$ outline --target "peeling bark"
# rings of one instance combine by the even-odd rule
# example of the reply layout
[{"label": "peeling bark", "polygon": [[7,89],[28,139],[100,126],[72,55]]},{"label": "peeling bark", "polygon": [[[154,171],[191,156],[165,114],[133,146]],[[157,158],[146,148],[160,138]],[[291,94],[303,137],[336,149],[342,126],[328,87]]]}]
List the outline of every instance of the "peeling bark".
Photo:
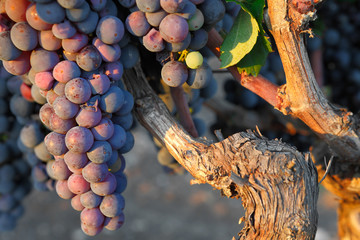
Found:
[{"label": "peeling bark", "polygon": [[223,195],[232,198],[242,198],[243,207],[247,210],[244,218],[245,226],[238,235],[237,239],[314,239],[317,227],[318,214],[316,208],[318,193],[317,172],[309,156],[299,152],[294,148],[280,141],[267,139],[250,131],[235,134],[220,142],[216,143],[209,142],[205,139],[194,139],[173,119],[163,103],[150,88],[139,66],[134,69],[126,70],[124,74],[124,81],[128,89],[133,95],[135,99],[135,113],[141,124],[163,143],[174,157],[196,179],[192,183],[207,183],[220,190]]},{"label": "peeling bark", "polygon": [[271,32],[275,40],[284,68],[287,81],[279,92],[279,96],[281,103],[276,107],[285,114],[290,114],[300,119],[306,124],[326,142],[332,150],[335,156],[339,156],[338,161],[350,161],[358,163],[360,155],[360,140],[355,130],[356,129],[357,119],[352,116],[352,113],[344,109],[339,109],[330,104],[324,96],[317,83],[309,61],[307,51],[304,44],[303,33],[308,32],[307,27],[309,20],[313,19],[315,15],[315,11],[310,0],[298,1],[294,1],[273,0],[268,2],[268,9],[272,29]]}]

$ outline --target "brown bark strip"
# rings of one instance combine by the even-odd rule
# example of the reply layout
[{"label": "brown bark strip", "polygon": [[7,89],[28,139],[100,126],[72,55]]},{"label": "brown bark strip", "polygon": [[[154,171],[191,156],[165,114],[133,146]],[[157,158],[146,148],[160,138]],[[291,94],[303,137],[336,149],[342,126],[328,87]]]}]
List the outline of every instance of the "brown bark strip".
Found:
[{"label": "brown bark strip", "polygon": [[177,86],[179,87],[170,87],[170,92],[174,102],[176,106],[177,111],[179,115],[179,120],[181,124],[185,129],[187,131],[191,134],[192,137],[198,137],[198,133],[196,129],[192,118],[190,114],[189,107],[186,99],[184,90],[183,90],[182,86]]},{"label": "brown bark strip", "polygon": [[326,141],[335,154],[340,157],[339,161],[359,161],[360,151],[360,141],[358,136],[354,130],[355,128],[354,123],[356,122],[351,113],[343,109],[338,109],[331,105],[324,96],[317,83],[309,61],[303,38],[301,34],[306,30],[306,26],[309,20],[314,16],[314,12],[300,13],[289,4],[288,1],[278,0],[268,1],[268,8],[272,28],[271,32],[274,37],[284,68],[287,81],[281,94],[282,102],[277,108],[285,114],[290,114],[300,119],[322,138]]},{"label": "brown bark strip", "polygon": [[143,75],[141,68],[135,68],[124,72],[124,81],[127,88],[133,95],[135,99],[135,114],[144,127],[165,144],[168,150],[181,165],[194,176],[198,183],[207,183],[220,190],[225,196],[233,198],[241,198],[246,211],[245,222],[245,227],[239,234],[238,239],[313,239],[316,231],[318,215],[316,209],[318,194],[317,174],[313,164],[309,157],[302,154],[290,146],[277,140],[269,140],[250,132],[244,132],[238,133],[218,143],[209,142],[203,139],[194,139],[175,121],[167,110],[164,104],[151,89]]},{"label": "brown bark strip", "polygon": [[351,202],[341,201],[340,202],[338,210],[339,222],[338,220],[339,228],[339,235],[340,239],[344,239],[359,240],[360,238],[360,201],[355,202]]}]

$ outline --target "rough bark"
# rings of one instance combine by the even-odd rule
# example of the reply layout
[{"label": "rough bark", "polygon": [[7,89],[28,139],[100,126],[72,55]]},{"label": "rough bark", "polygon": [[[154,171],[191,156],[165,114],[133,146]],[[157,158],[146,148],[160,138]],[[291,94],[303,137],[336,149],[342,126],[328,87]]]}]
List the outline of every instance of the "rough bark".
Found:
[{"label": "rough bark", "polygon": [[135,113],[141,124],[163,143],[178,162],[197,179],[192,183],[207,183],[220,190],[223,195],[233,198],[242,198],[243,207],[247,210],[244,218],[245,226],[238,235],[237,239],[313,239],[316,232],[318,215],[316,209],[318,194],[317,172],[309,156],[301,153],[289,145],[276,140],[269,140],[251,131],[238,133],[218,143],[213,143],[203,139],[194,139],[171,117],[164,104],[156,95],[147,83],[140,67],[134,69],[126,70],[124,74],[124,81],[128,89],[133,95],[135,99]]},{"label": "rough bark", "polygon": [[360,150],[360,141],[356,129],[357,120],[351,115],[353,114],[345,109],[337,108],[330,104],[324,96],[317,83],[309,61],[307,51],[304,44],[303,34],[308,32],[307,27],[308,22],[315,16],[315,9],[310,0],[308,1],[300,1],[292,0],[288,1],[278,0],[272,0],[268,2],[268,9],[271,25],[271,32],[274,38],[283,64],[287,82],[282,87],[279,92],[280,104],[276,107],[285,114],[290,114],[300,119],[305,123],[327,143],[335,155],[340,157],[336,161],[346,161],[359,162]]}]

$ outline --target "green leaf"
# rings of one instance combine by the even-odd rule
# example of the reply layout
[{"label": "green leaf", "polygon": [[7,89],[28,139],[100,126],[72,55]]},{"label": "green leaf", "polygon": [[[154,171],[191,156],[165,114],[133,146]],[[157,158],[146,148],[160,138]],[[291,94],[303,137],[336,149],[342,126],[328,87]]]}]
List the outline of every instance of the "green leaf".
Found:
[{"label": "green leaf", "polygon": [[265,0],[226,0],[229,2],[234,2],[241,5],[242,9],[243,9],[249,13],[255,18],[258,23],[260,28],[262,28],[263,13],[263,9],[265,5]]},{"label": "green leaf", "polygon": [[237,64],[237,68],[240,73],[244,71],[249,75],[257,76],[259,74],[261,67],[265,64],[268,53],[272,51],[269,40],[264,36],[259,35],[257,39],[257,41],[255,45],[249,53]]},{"label": "green leaf", "polygon": [[225,68],[236,64],[248,53],[249,53],[255,44],[259,33],[259,26],[255,18],[250,14],[243,10],[241,10],[236,18],[233,26],[231,30],[225,39],[221,47],[221,54],[220,58],[221,62],[221,68]]}]

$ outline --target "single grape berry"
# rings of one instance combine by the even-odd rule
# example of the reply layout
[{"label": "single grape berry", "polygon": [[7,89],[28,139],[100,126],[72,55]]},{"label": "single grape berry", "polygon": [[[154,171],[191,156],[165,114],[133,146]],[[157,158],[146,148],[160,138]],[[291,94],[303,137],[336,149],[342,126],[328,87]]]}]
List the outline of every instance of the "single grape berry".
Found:
[{"label": "single grape berry", "polygon": [[202,65],[203,61],[203,57],[201,53],[197,51],[193,51],[188,54],[185,59],[185,62],[188,67],[192,69],[196,69],[200,67]]}]

